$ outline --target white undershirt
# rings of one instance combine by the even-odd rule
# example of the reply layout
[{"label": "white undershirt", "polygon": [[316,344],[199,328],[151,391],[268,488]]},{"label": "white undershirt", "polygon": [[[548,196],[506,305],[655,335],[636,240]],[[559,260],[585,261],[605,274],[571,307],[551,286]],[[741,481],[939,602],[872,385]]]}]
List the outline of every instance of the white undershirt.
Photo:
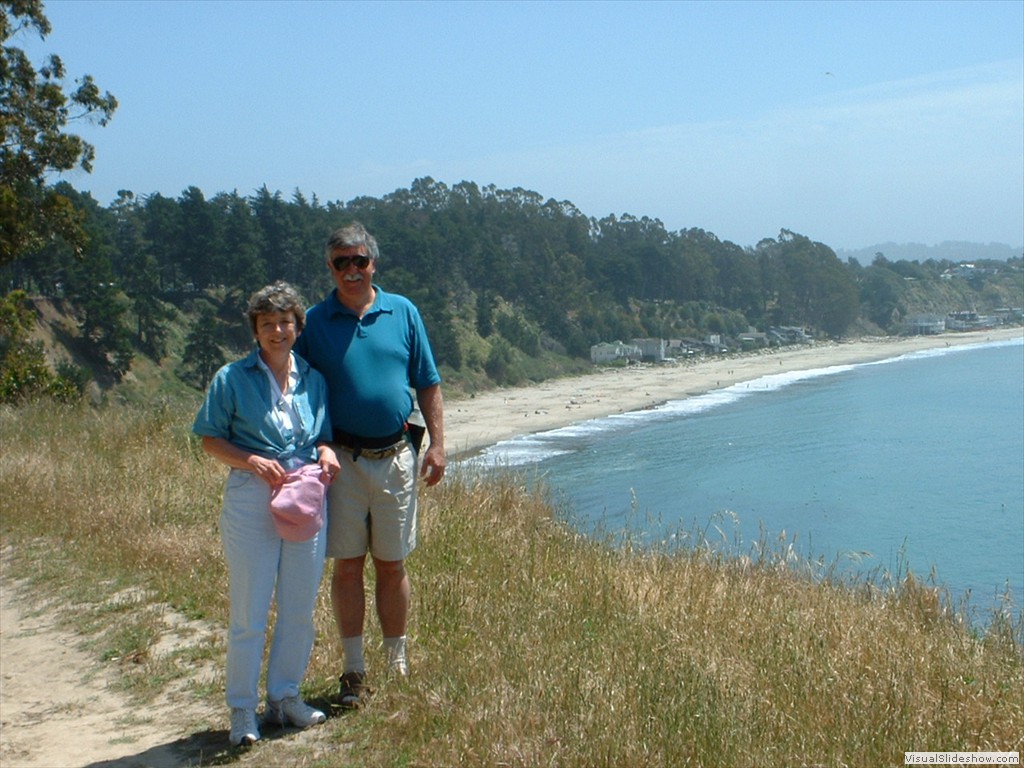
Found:
[{"label": "white undershirt", "polygon": [[257,355],[258,363],[267,376],[270,383],[272,398],[274,405],[272,409],[272,417],[291,448],[295,448],[295,431],[302,426],[301,419],[293,404],[293,393],[299,381],[299,375],[292,356],[289,356],[289,369],[286,393],[282,391],[274,374],[263,359],[261,355]]}]

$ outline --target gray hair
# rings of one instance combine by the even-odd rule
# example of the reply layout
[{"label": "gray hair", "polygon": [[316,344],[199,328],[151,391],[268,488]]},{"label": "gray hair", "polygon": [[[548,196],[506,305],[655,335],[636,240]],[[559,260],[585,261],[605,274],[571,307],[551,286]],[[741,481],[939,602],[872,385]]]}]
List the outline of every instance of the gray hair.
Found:
[{"label": "gray hair", "polygon": [[295,319],[297,334],[302,332],[305,322],[305,308],[303,300],[295,288],[285,281],[278,281],[256,291],[250,297],[246,312],[249,323],[254,335],[256,334],[258,315],[274,313],[292,313]]},{"label": "gray hair", "polygon": [[337,248],[348,248],[365,246],[367,254],[375,262],[379,256],[379,251],[376,239],[371,235],[361,223],[355,221],[347,226],[334,230],[328,238],[324,254],[329,259],[333,250]]}]

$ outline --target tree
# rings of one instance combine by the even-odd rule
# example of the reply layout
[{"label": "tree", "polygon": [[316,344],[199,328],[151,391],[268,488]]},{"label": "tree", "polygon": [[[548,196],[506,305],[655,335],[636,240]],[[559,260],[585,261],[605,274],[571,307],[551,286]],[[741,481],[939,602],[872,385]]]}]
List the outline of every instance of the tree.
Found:
[{"label": "tree", "polygon": [[494,297],[488,291],[484,290],[477,295],[476,312],[476,331],[481,337],[486,338],[490,336],[494,329]]},{"label": "tree", "polygon": [[213,376],[227,360],[219,344],[222,337],[220,323],[213,308],[204,303],[187,337],[182,363],[185,373],[184,378],[204,391]]},{"label": "tree", "polygon": [[44,391],[52,381],[52,374],[47,366],[41,343],[33,343],[27,338],[33,319],[32,312],[24,307],[28,297],[21,291],[11,291],[0,303],[0,403],[15,402],[33,393]]},{"label": "tree", "polygon": [[0,300],[0,403],[15,403],[42,396],[49,396],[62,401],[71,402],[79,397],[85,382],[79,377],[80,371],[69,365],[64,366],[64,372],[76,376],[75,381],[63,375],[54,375],[47,363],[42,342],[29,340],[29,333],[35,320],[33,312],[28,306],[28,297],[23,291],[13,291]]},{"label": "tree", "polygon": [[106,254],[91,250],[89,257],[85,262],[74,262],[67,270],[67,294],[77,308],[79,316],[79,328],[98,364],[102,365],[118,382],[130,368],[134,355],[132,336],[125,324],[128,308],[128,302],[116,282],[114,270]]},{"label": "tree", "polygon": [[484,369],[489,377],[500,385],[513,385],[519,382],[521,378],[514,368],[515,354],[511,344],[499,335],[495,334],[490,338],[490,349],[488,358],[484,365]]},{"label": "tree", "polygon": [[219,194],[211,201],[219,209],[223,224],[223,234],[226,251],[226,260],[222,277],[228,276],[240,295],[239,304],[253,292],[269,282],[267,275],[267,266],[261,255],[262,245],[259,227],[249,203],[236,192],[229,194]]},{"label": "tree", "polygon": [[178,246],[182,230],[181,214],[178,204],[171,199],[156,193],[146,198],[143,207],[144,235],[157,266],[159,290],[163,292],[181,292],[186,281],[178,253]]},{"label": "tree", "polygon": [[135,353],[130,332],[126,328],[128,302],[114,266],[117,247],[117,220],[112,212],[103,208],[86,192],[79,192],[64,181],[55,186],[56,192],[66,198],[82,216],[82,228],[88,244],[80,259],[74,258],[69,245],[60,241],[51,242],[45,249],[57,251],[57,261],[64,265],[61,270],[64,294],[75,306],[79,329],[91,355],[97,364],[118,381],[128,371]]},{"label": "tree", "polygon": [[889,262],[881,262],[876,259],[875,263],[863,270],[860,286],[860,300],[867,318],[882,328],[887,329],[901,317],[903,296],[906,292],[906,282],[889,268]]},{"label": "tree", "polygon": [[159,271],[157,261],[144,234],[143,209],[130,191],[120,190],[118,199],[110,208],[117,222],[115,272],[121,276],[124,292],[129,298],[136,325],[135,336],[137,345],[155,361],[159,362],[167,350],[168,321],[173,317],[173,312],[161,301],[159,283]]},{"label": "tree", "polygon": [[178,201],[181,227],[178,234],[177,255],[187,280],[193,290],[202,290],[222,281],[224,276],[224,248],[220,231],[223,220],[215,206],[208,204],[200,188],[189,186],[182,194]]},{"label": "tree", "polygon": [[86,242],[81,215],[66,197],[46,185],[46,175],[78,167],[90,173],[95,149],[78,136],[64,132],[70,121],[90,118],[105,126],[117,108],[117,101],[109,92],[101,94],[91,76],[83,76],[69,95],[64,92],[65,68],[60,58],[53,54],[37,72],[22,49],[7,45],[8,40],[23,30],[34,30],[43,38],[52,30],[39,0],[0,0],[0,124],[4,132],[0,144],[0,267],[58,235],[79,253]]},{"label": "tree", "polygon": [[828,246],[787,230],[782,230],[777,240],[762,240],[757,246],[762,266],[762,284],[776,304],[772,311],[774,323],[804,323],[833,337],[841,336],[856,318],[859,307],[858,291],[851,275]]}]

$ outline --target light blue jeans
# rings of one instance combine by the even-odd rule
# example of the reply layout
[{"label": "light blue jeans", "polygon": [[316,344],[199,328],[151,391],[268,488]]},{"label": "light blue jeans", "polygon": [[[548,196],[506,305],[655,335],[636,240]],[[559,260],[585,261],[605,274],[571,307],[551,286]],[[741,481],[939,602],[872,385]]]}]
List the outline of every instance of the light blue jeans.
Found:
[{"label": "light blue jeans", "polygon": [[323,570],[326,539],[326,524],[316,536],[305,542],[286,541],[277,534],[269,510],[270,488],[265,481],[248,471],[232,469],[226,482],[220,521],[222,542],[229,573],[229,599],[230,611],[227,659],[226,700],[230,708],[256,709],[259,703],[258,687],[270,607],[276,591],[277,617],[272,640],[267,672],[267,699],[274,701],[297,695],[308,664],[314,640],[313,611]]}]

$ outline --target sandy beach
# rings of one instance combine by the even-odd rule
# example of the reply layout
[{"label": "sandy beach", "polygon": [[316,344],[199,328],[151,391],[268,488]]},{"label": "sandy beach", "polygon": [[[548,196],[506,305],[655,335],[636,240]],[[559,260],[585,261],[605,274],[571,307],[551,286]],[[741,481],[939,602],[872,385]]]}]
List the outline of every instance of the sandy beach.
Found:
[{"label": "sandy beach", "polygon": [[445,439],[449,458],[457,459],[518,435],[540,432],[608,415],[644,409],[774,373],[812,369],[886,359],[915,351],[1024,337],[1024,328],[1015,327],[971,332],[897,338],[874,338],[838,343],[826,342],[685,363],[597,369],[593,374],[554,380],[530,386],[498,389],[466,398],[448,400],[445,405]]}]

